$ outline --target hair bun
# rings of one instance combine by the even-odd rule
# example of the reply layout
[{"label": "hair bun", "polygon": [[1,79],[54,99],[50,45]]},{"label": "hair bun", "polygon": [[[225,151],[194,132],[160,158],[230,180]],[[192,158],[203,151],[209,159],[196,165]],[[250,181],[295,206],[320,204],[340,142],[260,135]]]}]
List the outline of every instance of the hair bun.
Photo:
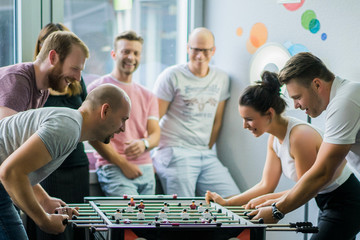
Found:
[{"label": "hair bun", "polygon": [[280,95],[280,89],[281,85],[278,79],[278,74],[274,72],[266,71],[264,71],[261,76],[262,81],[261,84],[263,87],[269,90],[269,92],[278,95]]}]

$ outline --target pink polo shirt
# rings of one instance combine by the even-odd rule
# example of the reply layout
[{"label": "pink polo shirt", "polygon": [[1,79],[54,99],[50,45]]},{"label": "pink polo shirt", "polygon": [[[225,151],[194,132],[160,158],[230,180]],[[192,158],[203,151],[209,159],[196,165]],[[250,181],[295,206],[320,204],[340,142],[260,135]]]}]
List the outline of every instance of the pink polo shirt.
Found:
[{"label": "pink polo shirt", "polygon": [[[87,88],[88,93],[96,87],[102,84],[109,83],[113,84],[123,89],[127,93],[131,100],[131,110],[129,119],[126,122],[126,131],[115,135],[113,139],[110,142],[117,152],[125,157],[124,152],[127,145],[124,143],[134,139],[140,139],[148,137],[147,130],[147,121],[150,119],[158,120],[159,116],[158,103],[155,95],[144,87],[134,82],[130,83],[125,83],[117,80],[109,74],[108,74],[92,82]],[[152,163],[152,160],[150,156],[150,152],[146,151],[136,159],[129,159],[127,160],[133,163],[139,165]],[[94,155],[96,158],[96,168],[104,165],[111,163],[103,158],[96,151]]]}]

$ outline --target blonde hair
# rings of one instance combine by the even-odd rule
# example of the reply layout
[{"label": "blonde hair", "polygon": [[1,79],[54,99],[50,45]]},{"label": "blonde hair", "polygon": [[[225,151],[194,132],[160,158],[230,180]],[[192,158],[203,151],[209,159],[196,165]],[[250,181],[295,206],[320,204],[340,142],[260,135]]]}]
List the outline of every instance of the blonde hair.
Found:
[{"label": "blonde hair", "polygon": [[51,50],[55,50],[56,52],[59,56],[60,62],[63,62],[68,55],[70,54],[72,46],[75,45],[80,47],[84,54],[87,59],[89,56],[89,52],[88,48],[83,41],[78,38],[75,34],[71,32],[60,31],[56,31],[52,33],[45,39],[45,40],[43,45],[37,57],[38,60],[43,61],[47,58],[48,54]]}]

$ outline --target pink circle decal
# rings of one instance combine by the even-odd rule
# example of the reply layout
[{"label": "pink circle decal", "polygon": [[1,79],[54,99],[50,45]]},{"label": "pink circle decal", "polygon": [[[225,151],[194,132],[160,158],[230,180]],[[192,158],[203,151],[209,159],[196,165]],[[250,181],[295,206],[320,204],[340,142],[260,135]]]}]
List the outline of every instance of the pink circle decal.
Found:
[{"label": "pink circle decal", "polygon": [[301,0],[301,2],[299,3],[291,3],[283,4],[283,5],[286,9],[290,11],[294,11],[298,9],[304,4],[305,0]]}]

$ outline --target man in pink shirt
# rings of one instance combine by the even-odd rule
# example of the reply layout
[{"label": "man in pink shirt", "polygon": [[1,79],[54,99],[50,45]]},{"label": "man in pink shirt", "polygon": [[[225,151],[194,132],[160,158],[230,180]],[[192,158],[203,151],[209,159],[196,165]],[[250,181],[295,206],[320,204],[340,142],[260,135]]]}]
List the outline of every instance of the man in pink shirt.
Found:
[{"label": "man in pink shirt", "polygon": [[115,38],[114,48],[111,52],[111,56],[115,62],[115,66],[112,72],[96,80],[89,85],[87,89],[89,92],[101,84],[110,83],[122,88],[129,96],[132,103],[131,114],[127,123],[127,127],[124,133],[115,135],[110,144],[106,145],[100,142],[89,142],[97,150],[94,154],[97,160],[96,164],[98,179],[104,193],[108,196],[121,196],[124,194],[130,195],[155,194],[155,183],[154,172],[149,150],[157,146],[160,138],[159,115],[157,100],[153,94],[142,86],[132,81],[132,74],[136,70],[140,63],[143,38],[132,31],[125,31]]}]

